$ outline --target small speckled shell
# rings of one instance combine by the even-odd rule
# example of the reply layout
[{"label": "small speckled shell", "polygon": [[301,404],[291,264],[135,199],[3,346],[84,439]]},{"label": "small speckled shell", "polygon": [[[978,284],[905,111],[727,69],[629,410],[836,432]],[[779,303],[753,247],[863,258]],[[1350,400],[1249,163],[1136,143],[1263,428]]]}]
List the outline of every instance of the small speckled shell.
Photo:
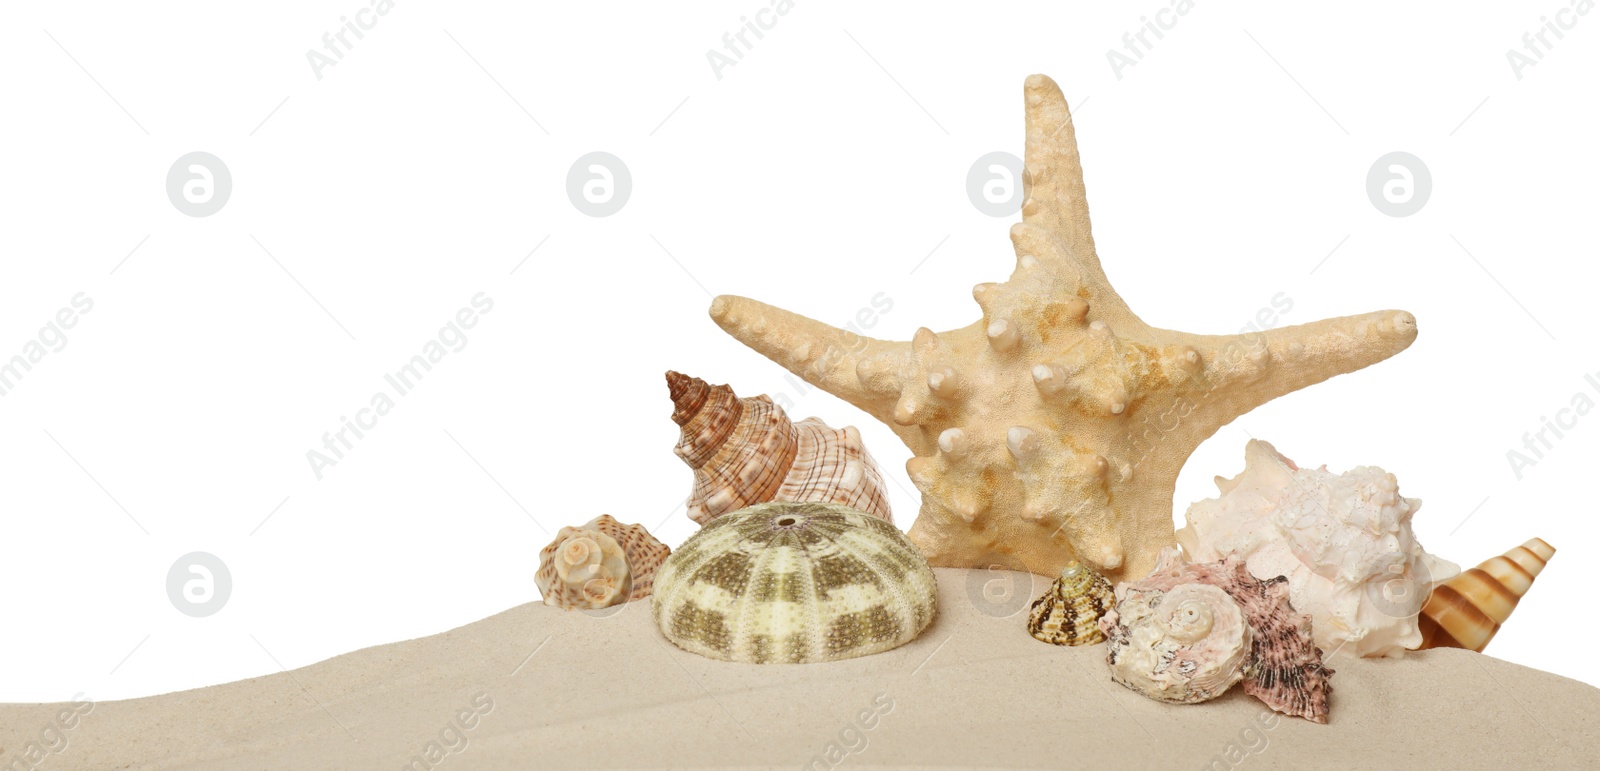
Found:
[{"label": "small speckled shell", "polygon": [[670,553],[670,549],[650,535],[642,525],[627,525],[603,514],[581,527],[562,527],[554,541],[540,552],[540,564],[535,579],[545,603],[566,609],[597,609],[650,596],[656,571]]},{"label": "small speckled shell", "polygon": [[1242,559],[1233,555],[1220,562],[1185,564],[1176,549],[1168,548],[1159,553],[1157,568],[1143,580],[1117,586],[1119,601],[1127,591],[1166,591],[1182,584],[1201,582],[1218,586],[1238,603],[1252,634],[1251,650],[1245,668],[1244,690],[1277,711],[1319,723],[1327,723],[1332,670],[1324,665],[1322,651],[1314,644],[1311,616],[1296,611],[1290,603],[1288,580],[1282,576],[1265,582],[1252,577]]},{"label": "small speckled shell", "polygon": [[1039,640],[1057,645],[1073,646],[1099,643],[1105,639],[1097,622],[1115,603],[1112,585],[1103,576],[1074,561],[1063,569],[1062,574],[1043,595],[1033,603],[1028,624],[1028,631]]},{"label": "small speckled shell", "polygon": [[694,471],[694,487],[686,503],[689,516],[701,526],[727,512],[769,501],[822,502],[847,506],[891,522],[892,518],[882,476],[853,426],[835,430],[814,417],[795,423],[766,395],[740,399],[727,385],[712,386],[700,379],[669,371],[666,376],[674,406],[673,419],[683,431],[674,452]]},{"label": "small speckled shell", "polygon": [[914,639],[933,620],[936,611],[935,578],[926,561],[898,529],[886,521],[846,507],[820,503],[773,502],[718,516],[680,546],[657,573],[652,605],[655,622],[667,639],[685,650],[715,659],[749,663],[800,663],[839,660],[890,650]]}]

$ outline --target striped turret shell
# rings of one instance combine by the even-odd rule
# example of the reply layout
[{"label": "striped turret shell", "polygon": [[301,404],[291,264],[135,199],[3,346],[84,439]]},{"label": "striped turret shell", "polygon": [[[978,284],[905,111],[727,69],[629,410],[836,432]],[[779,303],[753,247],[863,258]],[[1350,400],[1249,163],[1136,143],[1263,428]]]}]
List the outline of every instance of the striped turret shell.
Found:
[{"label": "striped turret shell", "polygon": [[694,487],[686,503],[689,516],[702,526],[726,512],[769,501],[812,501],[844,505],[888,521],[893,521],[881,474],[864,447],[856,427],[835,430],[813,417],[795,424],[767,395],[740,399],[727,385],[712,386],[700,379],[669,371],[666,377],[674,407],[673,419],[683,431],[674,452],[694,471]]},{"label": "striped turret shell", "polygon": [[1423,608],[1418,621],[1424,640],[1419,649],[1446,647],[1464,648],[1481,652],[1511,614],[1555,552],[1555,548],[1541,539],[1536,538],[1499,556],[1493,558],[1435,587]]}]

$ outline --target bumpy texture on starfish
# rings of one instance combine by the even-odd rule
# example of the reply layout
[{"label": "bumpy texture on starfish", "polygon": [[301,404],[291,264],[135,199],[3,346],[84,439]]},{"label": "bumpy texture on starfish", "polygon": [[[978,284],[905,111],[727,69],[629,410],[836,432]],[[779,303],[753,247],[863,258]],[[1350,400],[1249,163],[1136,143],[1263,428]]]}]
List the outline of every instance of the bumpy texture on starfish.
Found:
[{"label": "bumpy texture on starfish", "polygon": [[967,327],[939,334],[922,327],[909,343],[874,340],[745,298],[720,295],[709,309],[714,321],[732,336],[798,375],[888,424],[914,452],[906,470],[922,494],[922,511],[908,535],[934,566],[1000,567],[1053,575],[1074,558],[1115,580],[1143,578],[1154,566],[1159,549],[1175,544],[1171,496],[1182,464],[1199,444],[1232,419],[1276,397],[1382,360],[1406,348],[1416,337],[1415,317],[1403,311],[1383,311],[1243,335],[1199,335],[1158,329],[1145,324],[1112,289],[1095,254],[1075,133],[1064,97],[1052,79],[1036,74],[1025,81],[1027,195],[1020,224],[1010,229],[1018,264],[1009,281],[974,287],[984,318]]}]

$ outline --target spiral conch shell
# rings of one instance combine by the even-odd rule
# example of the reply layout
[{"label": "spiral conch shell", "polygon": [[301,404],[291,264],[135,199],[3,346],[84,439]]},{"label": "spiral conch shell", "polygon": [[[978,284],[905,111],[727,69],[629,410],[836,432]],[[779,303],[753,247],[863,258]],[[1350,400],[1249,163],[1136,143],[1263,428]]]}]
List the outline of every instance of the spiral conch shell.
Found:
[{"label": "spiral conch shell", "polygon": [[1232,480],[1218,477],[1219,497],[1196,502],[1185,512],[1186,525],[1175,533],[1189,560],[1206,563],[1237,554],[1257,579],[1286,576],[1293,607],[1312,616],[1317,644],[1328,650],[1364,657],[1398,657],[1421,642],[1417,613],[1433,585],[1459,574],[1459,566],[1428,553],[1413,533],[1411,521],[1422,501],[1401,496],[1395,476],[1378,467],[1362,466],[1341,474],[1298,466],[1266,442],[1252,439],[1245,447],[1245,470]]},{"label": "spiral conch shell", "polygon": [[643,598],[651,594],[655,573],[670,554],[670,549],[650,535],[642,525],[626,525],[605,514],[580,527],[562,527],[554,541],[540,552],[540,564],[535,579],[545,603],[566,609],[597,609]]},{"label": "spiral conch shell", "polygon": [[1419,624],[1424,639],[1419,648],[1455,647],[1481,652],[1508,618],[1555,552],[1555,548],[1541,539],[1535,538],[1522,545],[1491,559],[1434,588],[1422,610]]},{"label": "spiral conch shell", "polygon": [[1105,637],[1099,628],[1098,621],[1115,603],[1113,588],[1104,577],[1077,562],[1068,563],[1051,587],[1032,604],[1027,630],[1037,639],[1054,644],[1071,646],[1093,644],[1103,641]]},{"label": "spiral conch shell", "polygon": [[1108,661],[1115,681],[1152,698],[1173,703],[1195,703],[1216,698],[1244,677],[1253,637],[1239,604],[1218,586],[1202,583],[1183,583],[1164,591],[1130,588],[1104,621],[1109,641]]},{"label": "spiral conch shell", "polygon": [[740,399],[727,385],[710,386],[704,380],[669,371],[666,376],[675,409],[672,419],[682,427],[682,436],[674,451],[694,470],[694,486],[686,504],[690,518],[703,526],[722,514],[756,504],[774,501],[834,503],[893,522],[881,474],[854,427],[835,430],[813,417],[795,424],[767,395]]},{"label": "spiral conch shell", "polygon": [[[1213,698],[1242,677],[1245,691],[1279,712],[1326,724],[1333,671],[1322,664],[1322,653],[1313,642],[1311,616],[1297,612],[1290,604],[1287,578],[1280,577],[1265,581],[1254,578],[1238,556],[1206,564],[1184,564],[1177,550],[1169,547],[1159,554],[1156,570],[1141,581],[1117,585],[1118,605],[1099,622],[1108,639],[1108,661],[1116,681],[1157,700],[1187,703]],[[1221,590],[1234,603],[1248,634],[1235,637],[1232,627],[1233,614],[1207,586]],[[1246,651],[1241,663],[1232,644],[1242,638]]]}]

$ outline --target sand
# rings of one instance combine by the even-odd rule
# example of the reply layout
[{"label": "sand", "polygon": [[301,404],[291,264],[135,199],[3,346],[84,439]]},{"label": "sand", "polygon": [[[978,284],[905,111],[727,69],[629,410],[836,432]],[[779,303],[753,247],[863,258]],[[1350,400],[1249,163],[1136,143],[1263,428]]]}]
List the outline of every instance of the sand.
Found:
[{"label": "sand", "polygon": [[1046,587],[1045,579],[1018,573],[938,569],[942,615],[916,642],[884,654],[829,664],[753,666],[712,661],[673,648],[652,627],[647,600],[602,612],[565,612],[533,602],[444,634],[357,651],[286,673],[156,697],[79,705],[0,705],[0,769],[28,768],[29,742],[38,742],[41,768],[474,769],[692,767],[857,768],[892,767],[1337,768],[1592,768],[1600,748],[1600,689],[1483,655],[1455,650],[1428,651],[1399,660],[1336,659],[1330,725],[1273,715],[1237,688],[1214,702],[1184,707],[1156,703],[1109,681],[1101,647],[1061,648],[1037,642],[1024,631],[1026,600]]}]

